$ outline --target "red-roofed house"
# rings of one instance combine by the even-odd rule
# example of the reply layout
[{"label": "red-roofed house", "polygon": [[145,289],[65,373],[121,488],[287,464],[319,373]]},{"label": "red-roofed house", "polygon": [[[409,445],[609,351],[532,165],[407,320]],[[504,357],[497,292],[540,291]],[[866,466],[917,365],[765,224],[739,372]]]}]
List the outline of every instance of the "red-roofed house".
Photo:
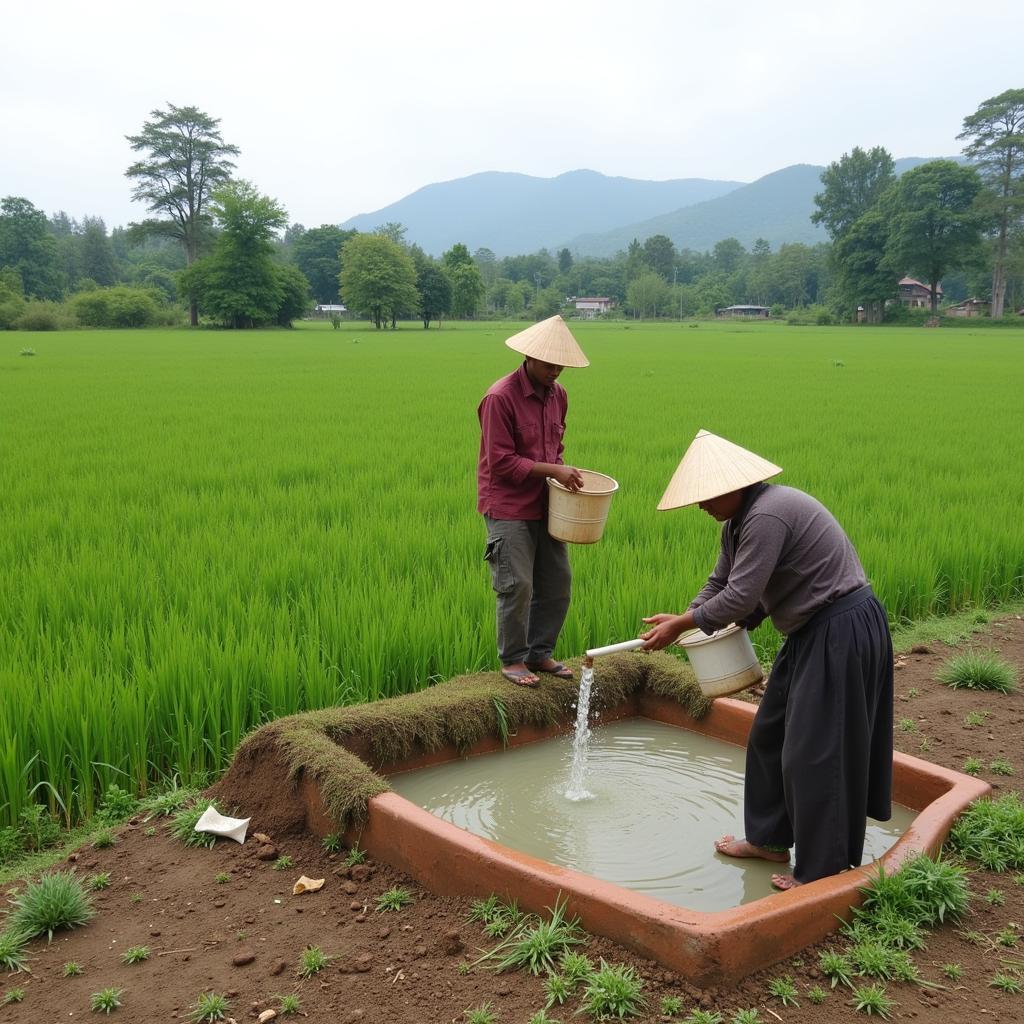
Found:
[{"label": "red-roofed house", "polygon": [[[899,294],[899,303],[914,308],[929,308],[931,301],[931,292],[929,286],[909,277],[904,277],[898,282]],[[941,285],[937,285],[937,295],[940,302],[943,294]]]}]

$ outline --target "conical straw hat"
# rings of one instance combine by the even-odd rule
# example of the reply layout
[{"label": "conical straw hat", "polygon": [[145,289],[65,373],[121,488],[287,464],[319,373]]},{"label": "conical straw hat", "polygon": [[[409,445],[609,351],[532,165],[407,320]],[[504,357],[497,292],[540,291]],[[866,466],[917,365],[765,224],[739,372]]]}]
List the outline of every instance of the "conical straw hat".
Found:
[{"label": "conical straw hat", "polygon": [[510,348],[531,358],[563,367],[585,367],[590,364],[561,316],[556,315],[539,322],[507,339],[505,343]]},{"label": "conical straw hat", "polygon": [[702,429],[698,432],[685,453],[657,507],[662,510],[684,507],[722,495],[765,480],[782,472],[781,468],[753,453],[727,440]]}]

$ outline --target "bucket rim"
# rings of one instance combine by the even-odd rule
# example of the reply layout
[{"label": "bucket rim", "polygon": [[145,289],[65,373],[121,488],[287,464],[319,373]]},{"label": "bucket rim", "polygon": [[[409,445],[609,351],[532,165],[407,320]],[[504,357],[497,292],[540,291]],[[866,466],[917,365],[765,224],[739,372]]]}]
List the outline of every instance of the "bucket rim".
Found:
[{"label": "bucket rim", "polygon": [[734,635],[744,628],[733,622],[708,636],[701,629],[697,628],[689,630],[680,635],[675,642],[676,645],[685,648],[694,647],[708,644],[725,639]]},{"label": "bucket rim", "polygon": [[619,483],[613,478],[606,474],[591,470],[580,468],[580,472],[588,474],[607,482],[611,485],[602,489],[594,489],[586,486],[577,492],[572,492],[553,477],[546,478],[549,487],[571,494],[598,495],[614,494],[619,488]]}]

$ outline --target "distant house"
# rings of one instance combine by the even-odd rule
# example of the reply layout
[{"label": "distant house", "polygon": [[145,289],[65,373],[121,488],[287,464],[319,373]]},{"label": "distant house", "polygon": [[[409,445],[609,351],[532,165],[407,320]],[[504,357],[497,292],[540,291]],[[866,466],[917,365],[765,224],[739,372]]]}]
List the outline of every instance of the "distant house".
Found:
[{"label": "distant house", "polygon": [[[931,303],[931,291],[929,285],[908,277],[904,277],[898,283],[898,300],[902,305],[914,308],[929,308]],[[937,296],[940,303],[943,295],[941,285],[937,285]]]},{"label": "distant house", "polygon": [[612,299],[605,297],[574,297],[573,301],[577,312],[582,319],[591,319],[600,314],[608,312],[612,306]]},{"label": "distant house", "polygon": [[348,311],[343,304],[322,304],[318,303],[315,308],[312,315],[314,319],[328,319],[333,316],[339,316]]},{"label": "distant house", "polygon": [[989,316],[991,304],[989,300],[970,298],[946,308],[945,315],[953,317],[968,317]]},{"label": "distant house", "polygon": [[730,318],[768,318],[770,314],[770,307],[755,305],[740,304],[716,309],[715,317]]}]

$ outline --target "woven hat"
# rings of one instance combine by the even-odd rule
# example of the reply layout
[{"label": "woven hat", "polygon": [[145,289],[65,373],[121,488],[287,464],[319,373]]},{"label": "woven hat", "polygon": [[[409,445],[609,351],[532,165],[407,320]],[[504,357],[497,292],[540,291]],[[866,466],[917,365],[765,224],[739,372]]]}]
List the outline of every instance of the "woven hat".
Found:
[{"label": "woven hat", "polygon": [[781,468],[753,453],[704,429],[698,431],[679,464],[657,508],[663,510],[684,507],[719,496],[768,479],[782,472]]},{"label": "woven hat", "polygon": [[505,343],[508,347],[529,357],[558,366],[567,367],[585,367],[590,364],[561,316],[556,315],[539,322],[507,339]]}]

